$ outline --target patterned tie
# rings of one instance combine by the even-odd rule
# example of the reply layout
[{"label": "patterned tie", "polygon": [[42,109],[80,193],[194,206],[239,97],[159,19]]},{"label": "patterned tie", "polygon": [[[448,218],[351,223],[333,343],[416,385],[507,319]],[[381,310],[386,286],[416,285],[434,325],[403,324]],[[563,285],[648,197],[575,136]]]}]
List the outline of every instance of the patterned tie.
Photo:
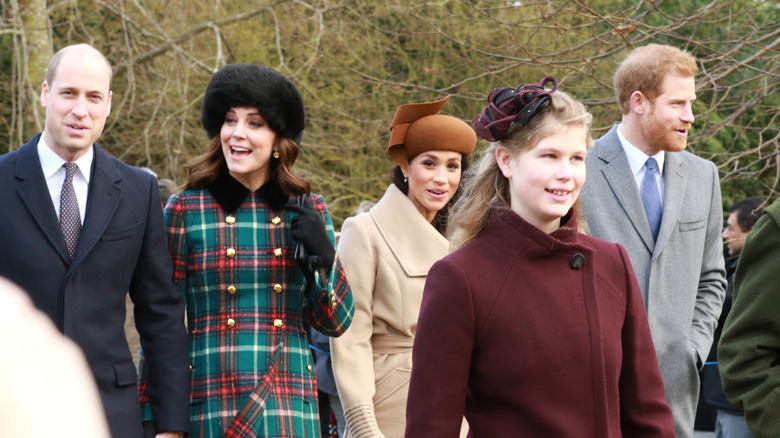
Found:
[{"label": "patterned tie", "polygon": [[66,171],[66,176],[62,186],[60,205],[60,223],[70,257],[72,259],[75,253],[79,240],[81,227],[81,223],[79,207],[75,191],[73,185],[73,177],[78,168],[75,163],[69,162],[64,164]]},{"label": "patterned tie", "polygon": [[659,190],[655,176],[655,170],[657,166],[655,158],[649,157],[645,164],[645,172],[642,183],[641,194],[643,204],[654,240],[657,239],[662,217],[662,206],[659,193]]}]

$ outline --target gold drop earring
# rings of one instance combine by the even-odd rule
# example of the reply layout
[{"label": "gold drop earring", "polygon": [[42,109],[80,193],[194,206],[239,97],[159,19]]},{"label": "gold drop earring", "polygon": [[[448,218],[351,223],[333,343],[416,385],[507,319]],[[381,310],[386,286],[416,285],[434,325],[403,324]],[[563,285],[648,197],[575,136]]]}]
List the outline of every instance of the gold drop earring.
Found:
[{"label": "gold drop earring", "polygon": [[280,156],[278,151],[276,150],[274,150],[273,154],[273,158],[278,159]]}]

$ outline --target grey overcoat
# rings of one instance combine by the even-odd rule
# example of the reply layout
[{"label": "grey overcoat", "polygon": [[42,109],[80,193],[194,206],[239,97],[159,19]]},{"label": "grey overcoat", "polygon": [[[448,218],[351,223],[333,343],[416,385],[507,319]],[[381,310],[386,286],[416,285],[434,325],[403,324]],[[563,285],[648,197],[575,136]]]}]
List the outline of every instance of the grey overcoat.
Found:
[{"label": "grey overcoat", "polygon": [[662,222],[657,241],[653,240],[638,188],[619,139],[616,125],[605,135],[596,141],[586,160],[587,178],[581,195],[584,217],[593,236],[622,244],[627,250],[643,294],[651,330],[669,402],[673,410],[678,438],[692,437],[695,412],[699,388],[698,367],[702,367],[710,348],[725,294],[726,281],[720,233],[723,222],[721,195],[717,170],[713,163],[685,151],[666,153],[663,176],[665,183]]}]

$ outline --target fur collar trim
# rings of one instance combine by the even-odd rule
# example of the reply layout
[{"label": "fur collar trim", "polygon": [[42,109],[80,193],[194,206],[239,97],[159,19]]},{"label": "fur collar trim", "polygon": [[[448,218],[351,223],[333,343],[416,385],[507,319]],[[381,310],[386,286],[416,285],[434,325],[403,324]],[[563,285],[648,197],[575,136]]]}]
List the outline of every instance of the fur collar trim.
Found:
[{"label": "fur collar trim", "polygon": [[[238,209],[250,193],[249,189],[235,179],[225,170],[210,184],[206,187],[222,208],[227,212],[233,212]],[[274,179],[271,179],[255,192],[258,196],[270,204],[271,208],[275,210],[281,210],[284,205],[289,199],[289,195],[283,192],[281,188]]]}]

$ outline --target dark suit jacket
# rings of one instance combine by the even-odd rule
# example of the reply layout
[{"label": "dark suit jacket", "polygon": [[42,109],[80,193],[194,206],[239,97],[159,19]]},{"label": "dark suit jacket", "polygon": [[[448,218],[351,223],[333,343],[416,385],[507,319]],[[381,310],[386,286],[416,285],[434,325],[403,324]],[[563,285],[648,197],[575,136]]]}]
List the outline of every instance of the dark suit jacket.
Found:
[{"label": "dark suit jacket", "polygon": [[19,149],[0,157],[0,274],[15,282],[28,292],[37,307],[46,313],[60,330],[82,348],[95,377],[113,437],[141,437],[142,433],[136,372],[123,330],[125,315],[125,295],[129,292],[135,303],[135,317],[143,348],[150,364],[151,384],[155,386],[153,406],[159,430],[187,431],[188,427],[189,385],[186,331],[183,324],[184,306],[182,298],[172,281],[171,261],[168,253],[157,184],[153,176],[111,157],[96,145],[84,223],[75,258],[70,261],[54,207],[46,185],[37,151],[40,133]]}]

